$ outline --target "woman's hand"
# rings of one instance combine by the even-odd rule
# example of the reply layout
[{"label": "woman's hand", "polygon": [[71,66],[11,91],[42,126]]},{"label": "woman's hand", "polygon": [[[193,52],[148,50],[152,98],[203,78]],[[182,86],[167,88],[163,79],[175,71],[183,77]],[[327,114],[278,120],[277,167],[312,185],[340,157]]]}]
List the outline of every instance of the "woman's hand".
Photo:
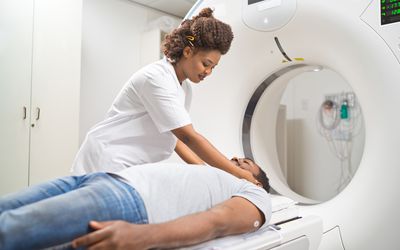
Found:
[{"label": "woman's hand", "polygon": [[238,178],[245,179],[250,182],[251,182],[256,185],[259,186],[261,186],[261,183],[254,177],[252,173],[243,169],[238,168],[240,172],[239,171],[239,176],[237,176]]}]

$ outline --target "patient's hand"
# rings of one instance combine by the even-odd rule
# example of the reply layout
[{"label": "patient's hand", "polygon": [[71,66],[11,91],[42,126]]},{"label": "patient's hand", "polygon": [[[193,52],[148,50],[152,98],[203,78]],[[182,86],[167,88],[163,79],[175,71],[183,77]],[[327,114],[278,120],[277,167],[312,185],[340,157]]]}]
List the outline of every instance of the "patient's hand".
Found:
[{"label": "patient's hand", "polygon": [[145,231],[146,225],[141,225],[133,224],[123,221],[113,221],[101,222],[91,221],[89,226],[97,231],[88,234],[79,238],[75,239],[72,244],[74,248],[83,247],[90,249],[113,249],[117,250],[119,249],[123,250],[128,249],[148,249],[146,239],[150,238],[146,229]]}]

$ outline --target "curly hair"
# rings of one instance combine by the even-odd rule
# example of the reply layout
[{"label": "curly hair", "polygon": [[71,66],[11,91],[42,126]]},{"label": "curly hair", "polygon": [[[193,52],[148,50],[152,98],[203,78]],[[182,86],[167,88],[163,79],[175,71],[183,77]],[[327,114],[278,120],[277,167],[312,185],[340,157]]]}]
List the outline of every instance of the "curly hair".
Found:
[{"label": "curly hair", "polygon": [[210,8],[203,8],[199,14],[191,19],[184,20],[179,27],[175,29],[170,33],[166,35],[162,45],[162,52],[174,63],[179,61],[183,53],[184,48],[188,46],[196,49],[205,50],[218,50],[223,55],[227,53],[233,39],[233,33],[230,26],[217,19],[213,15],[213,10]]}]

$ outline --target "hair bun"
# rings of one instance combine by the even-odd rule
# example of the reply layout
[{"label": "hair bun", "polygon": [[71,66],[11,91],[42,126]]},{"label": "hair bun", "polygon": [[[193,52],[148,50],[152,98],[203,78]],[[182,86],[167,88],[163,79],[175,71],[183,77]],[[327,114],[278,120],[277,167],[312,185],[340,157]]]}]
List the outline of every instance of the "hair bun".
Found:
[{"label": "hair bun", "polygon": [[202,17],[207,17],[205,18],[213,17],[213,10],[211,8],[207,7],[208,8],[203,8],[200,12],[194,19],[196,19]]}]

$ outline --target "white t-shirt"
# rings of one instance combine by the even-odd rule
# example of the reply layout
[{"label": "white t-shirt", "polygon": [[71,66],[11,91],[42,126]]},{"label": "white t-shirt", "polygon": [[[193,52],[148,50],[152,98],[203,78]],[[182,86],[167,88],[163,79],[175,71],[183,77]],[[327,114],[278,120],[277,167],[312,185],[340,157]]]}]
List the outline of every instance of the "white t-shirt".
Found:
[{"label": "white t-shirt", "polygon": [[155,163],[137,166],[114,173],[123,180],[135,188],[143,199],[148,215],[149,223],[159,223],[171,220],[186,215],[206,210],[234,196],[240,196],[250,201],[264,214],[267,225],[271,217],[271,202],[269,194],[263,189],[245,180],[236,177],[226,172],[216,168],[208,166],[166,163]]},{"label": "white t-shirt", "polygon": [[171,155],[176,145],[176,137],[169,131],[192,123],[188,113],[191,100],[191,87],[185,80],[181,86],[171,63],[165,58],[143,68],[135,73],[128,81],[115,99],[104,120],[89,130],[73,164],[72,171],[76,174],[80,174],[99,171],[113,172],[136,165],[164,160]]}]

